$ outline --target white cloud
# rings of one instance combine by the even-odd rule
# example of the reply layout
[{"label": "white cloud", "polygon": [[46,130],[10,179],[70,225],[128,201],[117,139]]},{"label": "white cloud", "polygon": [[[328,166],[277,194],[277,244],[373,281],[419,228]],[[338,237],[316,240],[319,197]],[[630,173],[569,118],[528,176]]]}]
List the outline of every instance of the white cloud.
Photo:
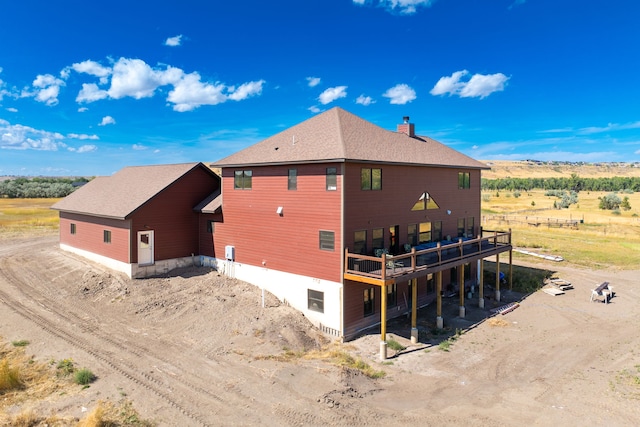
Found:
[{"label": "white cloud", "polygon": [[111,124],[115,124],[116,122],[114,118],[110,116],[105,116],[99,124],[99,126],[103,126]]},{"label": "white cloud", "polygon": [[7,111],[15,113],[18,112],[18,109],[17,109],[13,107],[10,107],[6,108]]},{"label": "white cloud", "polygon": [[320,84],[321,83],[321,79],[318,77],[306,77],[307,82],[309,87],[314,87]]},{"label": "white cloud", "polygon": [[88,103],[94,102],[103,99],[107,98],[109,95],[107,91],[101,89],[94,83],[84,83],[81,89],[76,98],[76,102],[81,103],[85,102]]},{"label": "white cloud", "polygon": [[75,149],[69,148],[69,151],[74,151],[78,153],[81,153],[94,152],[98,150],[97,146],[92,144],[88,144],[82,146],[77,149]]},{"label": "white cloud", "polygon": [[167,46],[175,47],[176,46],[180,46],[182,42],[183,35],[178,35],[176,36],[167,38],[164,44]]},{"label": "white cloud", "polygon": [[434,96],[447,94],[462,97],[478,97],[482,99],[495,92],[503,91],[506,83],[510,78],[501,73],[487,75],[475,74],[467,81],[463,81],[462,78],[470,74],[467,70],[455,71],[451,76],[441,77],[430,92]]},{"label": "white cloud", "polygon": [[165,70],[155,70],[143,61],[139,59],[133,59],[121,58],[114,64],[111,85],[108,91],[110,98],[119,99],[125,97],[131,97],[139,99],[153,96],[156,89],[160,86],[176,82],[182,77],[183,73],[180,69],[169,67]]},{"label": "white cloud", "polygon": [[578,129],[577,134],[590,134],[608,132],[626,130],[632,129],[636,129],[640,128],[640,121],[635,121],[637,122],[625,123],[627,124],[608,123],[607,126],[601,127],[587,127]]},{"label": "white cloud", "polygon": [[35,92],[23,91],[22,97],[28,97],[33,96],[38,102],[42,102],[49,106],[53,106],[59,103],[57,97],[59,96],[60,87],[65,85],[64,81],[50,74],[43,75],[38,75],[31,85],[35,88]]},{"label": "white cloud", "polygon": [[246,99],[255,95],[259,95],[262,91],[262,87],[265,82],[264,80],[244,83],[236,89],[232,87],[228,88],[231,93],[227,96],[231,100],[238,101]]},{"label": "white cloud", "polygon": [[174,104],[173,110],[181,112],[190,111],[202,105],[215,105],[226,101],[226,95],[224,95],[225,85],[219,83],[213,84],[204,83],[200,81],[200,75],[197,73],[186,74],[179,82],[174,85],[174,89],[168,93],[167,101]]},{"label": "white cloud", "polygon": [[187,74],[179,68],[168,66],[163,69],[153,68],[140,59],[121,58],[113,64],[113,69],[108,69],[93,61],[86,61],[74,65],[73,70],[94,75],[102,79],[111,76],[111,83],[109,89],[102,89],[95,83],[84,83],[75,100],[80,103],[89,103],[104,99],[118,99],[126,97],[140,99],[154,96],[158,88],[169,85],[174,88],[168,92],[167,102],[173,105],[173,110],[181,112],[190,111],[203,105],[215,105],[230,100],[239,101],[261,94],[265,81],[261,80],[247,82],[237,86],[230,86],[219,82],[211,83],[202,81],[199,73],[195,72]]},{"label": "white cloud", "polygon": [[58,148],[66,146],[63,142],[64,136],[59,133],[40,130],[18,124],[12,125],[8,121],[0,119],[0,149],[10,149],[25,150],[29,149],[47,151],[56,151]]},{"label": "white cloud", "polygon": [[356,99],[356,103],[364,106],[368,106],[371,104],[375,103],[376,101],[371,98],[371,97],[363,95],[361,95]]},{"label": "white cloud", "polygon": [[98,140],[99,138],[97,135],[93,134],[94,135],[82,134],[78,134],[72,133],[67,135],[67,138],[73,139],[86,140]]},{"label": "white cloud", "polygon": [[321,109],[316,106],[312,106],[308,108],[309,111],[315,114],[316,114],[322,111]]},{"label": "white cloud", "polygon": [[81,62],[72,64],[71,68],[75,71],[79,73],[83,73],[95,76],[100,78],[100,84],[106,84],[108,81],[108,76],[112,74],[112,69],[109,67],[105,67],[97,62],[88,60]]},{"label": "white cloud", "polygon": [[347,96],[347,91],[346,93],[347,86],[338,86],[327,89],[319,95],[318,100],[324,105],[332,102],[338,99],[343,98]]},{"label": "white cloud", "polygon": [[132,147],[132,149],[138,151],[146,150],[149,148],[145,146],[140,144],[133,144]]},{"label": "white cloud", "polygon": [[81,113],[84,112],[88,111],[89,109],[86,107],[79,107],[77,111]]},{"label": "white cloud", "polygon": [[390,99],[390,104],[394,104],[403,105],[408,103],[416,99],[416,92],[409,86],[405,84],[399,84],[387,90],[382,96]]},{"label": "white cloud", "polygon": [[389,13],[398,13],[404,15],[410,15],[416,13],[418,7],[429,7],[433,4],[434,0],[353,0],[353,4],[362,5],[370,4],[385,8]]}]

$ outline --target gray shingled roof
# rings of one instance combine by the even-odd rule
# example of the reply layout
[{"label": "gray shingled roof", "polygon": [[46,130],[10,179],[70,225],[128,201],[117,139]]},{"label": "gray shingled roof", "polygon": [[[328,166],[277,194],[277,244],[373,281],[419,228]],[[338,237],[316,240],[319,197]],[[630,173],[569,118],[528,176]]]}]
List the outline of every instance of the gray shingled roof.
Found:
[{"label": "gray shingled roof", "polygon": [[188,172],[199,166],[206,168],[202,163],[192,163],[161,165],[126,167],[111,176],[97,177],[55,204],[51,208],[56,210],[119,219],[124,219],[148,201]]},{"label": "gray shingled roof", "polygon": [[384,129],[340,108],[335,107],[221,160],[211,165],[218,167],[234,167],[238,166],[336,161],[340,162],[353,161],[399,164],[488,169],[486,165],[475,160],[431,138],[418,136],[412,137],[405,134]]}]

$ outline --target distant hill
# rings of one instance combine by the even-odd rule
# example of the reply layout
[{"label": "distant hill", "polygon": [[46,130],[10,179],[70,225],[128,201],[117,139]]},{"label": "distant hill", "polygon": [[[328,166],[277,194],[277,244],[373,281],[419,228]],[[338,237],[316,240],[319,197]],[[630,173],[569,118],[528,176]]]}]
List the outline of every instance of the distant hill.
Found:
[{"label": "distant hill", "polygon": [[545,162],[532,160],[516,161],[488,160],[481,160],[492,169],[482,171],[482,177],[487,179],[508,178],[540,178],[569,177],[574,174],[584,178],[633,177],[640,177],[640,163],[608,162],[594,163],[572,162]]}]

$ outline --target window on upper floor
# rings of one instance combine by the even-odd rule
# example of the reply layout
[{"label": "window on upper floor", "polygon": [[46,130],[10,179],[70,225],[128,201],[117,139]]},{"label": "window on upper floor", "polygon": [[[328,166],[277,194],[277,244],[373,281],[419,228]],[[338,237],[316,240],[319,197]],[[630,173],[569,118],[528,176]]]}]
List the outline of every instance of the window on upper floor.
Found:
[{"label": "window on upper floor", "polygon": [[414,211],[437,209],[439,208],[438,204],[433,199],[428,192],[423,192],[414,205],[411,210]]},{"label": "window on upper floor", "polygon": [[319,235],[319,247],[321,250],[334,251],[335,245],[335,231],[330,231],[320,230]]},{"label": "window on upper floor", "polygon": [[459,189],[469,189],[470,187],[470,173],[468,172],[459,172],[458,175],[458,185]]},{"label": "window on upper floor", "polygon": [[382,173],[380,168],[361,168],[361,190],[382,190]]},{"label": "window on upper floor", "polygon": [[433,242],[441,241],[443,240],[442,233],[442,221],[436,221],[432,223],[432,230],[431,237]]},{"label": "window on upper floor", "polygon": [[378,249],[382,249],[385,247],[384,240],[384,229],[382,228],[372,229],[372,248],[373,250]]},{"label": "window on upper floor", "polygon": [[367,231],[365,230],[354,231],[354,253],[359,254],[367,254]]},{"label": "window on upper floor", "polygon": [[326,169],[326,190],[330,191],[334,191],[337,190],[337,168],[333,167],[331,167]]},{"label": "window on upper floor", "polygon": [[424,222],[419,224],[419,244],[431,242],[432,237],[431,230],[431,223],[429,222]]},{"label": "window on upper floor", "polygon": [[234,189],[252,189],[252,170],[241,170],[234,172]]},{"label": "window on upper floor", "polygon": [[417,224],[409,224],[408,226],[407,241],[411,246],[417,246],[418,244],[418,231]]},{"label": "window on upper floor", "polygon": [[289,169],[288,172],[288,190],[297,190],[297,169]]},{"label": "window on upper floor", "polygon": [[459,218],[457,222],[457,236],[459,237],[463,237],[465,233],[465,218]]},{"label": "window on upper floor", "polygon": [[314,311],[321,312],[319,313],[324,313],[324,292],[308,289],[308,309]]},{"label": "window on upper floor", "polygon": [[475,237],[474,236],[475,230],[474,222],[474,217],[468,217],[466,221],[466,237],[471,238]]}]

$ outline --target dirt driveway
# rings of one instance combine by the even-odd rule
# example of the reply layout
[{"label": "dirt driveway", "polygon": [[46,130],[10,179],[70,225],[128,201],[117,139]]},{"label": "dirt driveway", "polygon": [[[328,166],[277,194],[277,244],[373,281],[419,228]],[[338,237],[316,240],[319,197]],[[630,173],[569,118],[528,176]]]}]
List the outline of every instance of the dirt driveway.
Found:
[{"label": "dirt driveway", "polygon": [[[469,325],[447,351],[426,343],[409,347],[383,364],[378,361],[379,335],[365,336],[343,347],[388,375],[378,380],[316,360],[282,361],[272,357],[285,351],[315,348],[328,342],[300,314],[267,295],[264,308],[260,289],[204,269],[186,270],[175,276],[135,281],[58,249],[56,237],[0,240],[0,335],[6,340],[30,340],[27,351],[42,361],[71,358],[80,366],[90,368],[99,378],[91,387],[20,407],[3,408],[10,414],[29,409],[83,417],[83,408],[93,408],[99,400],[117,401],[126,396],[142,416],[164,426],[235,425],[321,426],[330,425],[445,425],[496,426],[527,425],[640,426],[640,288],[638,271],[589,271],[567,268],[558,263],[544,266],[576,286],[559,297],[538,291],[524,299],[516,310],[496,317],[505,322],[484,321]],[[606,280],[614,285],[616,294],[609,304],[588,301],[593,284]],[[445,325],[457,323],[457,307],[445,313]],[[408,345],[401,333],[393,338]]]}]

